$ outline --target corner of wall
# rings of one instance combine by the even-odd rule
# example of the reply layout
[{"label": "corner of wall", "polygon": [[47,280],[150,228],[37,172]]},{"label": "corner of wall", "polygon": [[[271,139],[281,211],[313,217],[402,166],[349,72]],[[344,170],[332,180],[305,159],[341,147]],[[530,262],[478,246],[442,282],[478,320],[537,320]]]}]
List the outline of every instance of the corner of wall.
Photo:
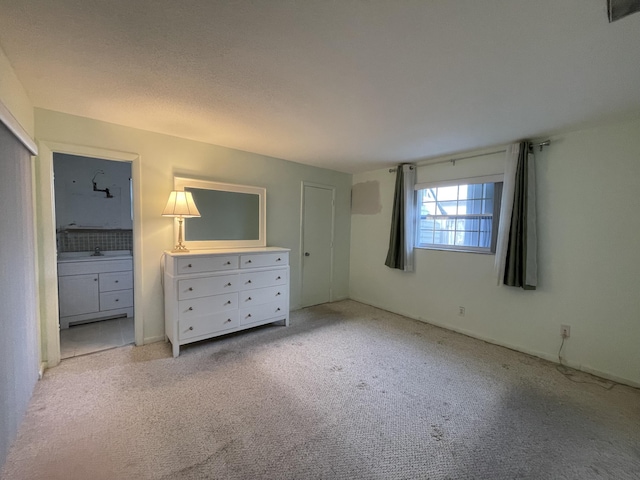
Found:
[{"label": "corner of wall", "polygon": [[7,56],[0,45],[0,101],[13,116],[27,133],[34,139],[35,133],[34,110],[33,105],[27,94],[27,92],[18,78]]}]

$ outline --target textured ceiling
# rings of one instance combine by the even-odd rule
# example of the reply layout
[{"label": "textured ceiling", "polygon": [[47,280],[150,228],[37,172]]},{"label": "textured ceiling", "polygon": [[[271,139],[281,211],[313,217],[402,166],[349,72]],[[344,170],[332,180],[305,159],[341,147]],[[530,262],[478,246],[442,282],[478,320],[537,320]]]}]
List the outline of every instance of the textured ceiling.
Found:
[{"label": "textured ceiling", "polygon": [[348,172],[364,171],[397,163],[495,145],[640,113],[640,13],[609,24],[605,0],[59,0],[0,0],[0,43],[35,106]]}]

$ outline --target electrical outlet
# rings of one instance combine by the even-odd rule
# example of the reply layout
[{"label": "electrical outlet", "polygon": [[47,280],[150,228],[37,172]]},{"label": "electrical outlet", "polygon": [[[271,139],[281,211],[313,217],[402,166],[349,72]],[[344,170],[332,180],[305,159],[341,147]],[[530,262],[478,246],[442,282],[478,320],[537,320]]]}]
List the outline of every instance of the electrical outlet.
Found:
[{"label": "electrical outlet", "polygon": [[463,306],[459,306],[459,311],[458,316],[463,317],[465,316],[465,307]]},{"label": "electrical outlet", "polygon": [[570,336],[570,326],[568,325],[561,325],[561,337],[565,338],[569,338]]}]

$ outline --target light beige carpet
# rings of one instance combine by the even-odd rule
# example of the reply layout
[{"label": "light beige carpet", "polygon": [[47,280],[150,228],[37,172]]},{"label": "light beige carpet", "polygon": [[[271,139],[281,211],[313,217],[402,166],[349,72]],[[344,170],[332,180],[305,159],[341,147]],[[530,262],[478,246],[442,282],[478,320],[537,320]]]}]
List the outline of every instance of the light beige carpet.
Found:
[{"label": "light beige carpet", "polygon": [[606,391],[608,383],[578,372],[573,379],[599,384],[573,383],[550,363],[354,302],[346,301],[293,312],[290,327],[270,326],[186,347],[177,359],[172,358],[169,345],[162,343],[137,348],[130,346],[64,361],[37,384],[28,412],[2,471],[1,480],[119,479],[640,479],[640,391],[622,385]]}]

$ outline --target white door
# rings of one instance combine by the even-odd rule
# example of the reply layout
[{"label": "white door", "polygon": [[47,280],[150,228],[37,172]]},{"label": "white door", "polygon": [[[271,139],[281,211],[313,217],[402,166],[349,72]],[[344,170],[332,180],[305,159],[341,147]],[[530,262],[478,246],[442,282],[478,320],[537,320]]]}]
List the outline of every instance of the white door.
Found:
[{"label": "white door", "polygon": [[302,307],[331,302],[331,295],[333,248],[334,206],[334,187],[304,184],[303,186],[302,281]]}]

